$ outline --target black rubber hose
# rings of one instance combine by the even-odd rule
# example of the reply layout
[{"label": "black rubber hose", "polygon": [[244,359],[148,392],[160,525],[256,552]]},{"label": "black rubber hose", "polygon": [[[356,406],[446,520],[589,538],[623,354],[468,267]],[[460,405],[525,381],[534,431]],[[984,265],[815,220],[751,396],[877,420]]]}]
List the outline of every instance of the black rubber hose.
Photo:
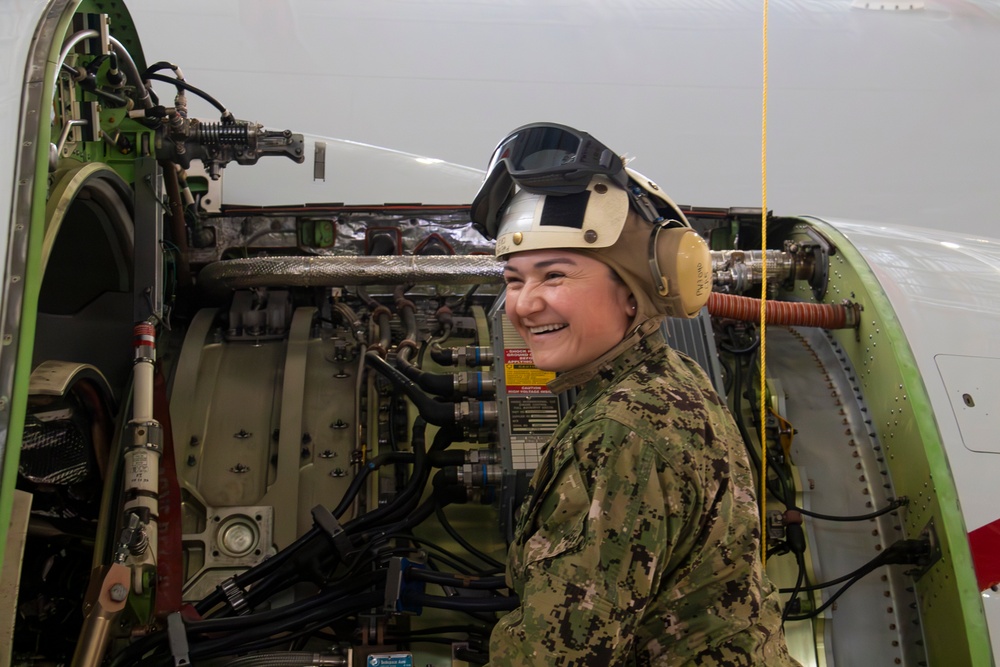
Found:
[{"label": "black rubber hose", "polygon": [[204,91],[178,79],[154,73],[147,73],[144,78],[168,83],[188,91],[202,98],[224,114],[228,114],[227,109],[213,97]]},{"label": "black rubber hose", "polygon": [[422,391],[417,384],[387,362],[374,352],[366,352],[364,362],[374,370],[388,379],[398,388],[402,390],[417,408],[420,414],[428,423],[438,426],[449,426],[455,422],[454,406],[450,404],[437,402]]},{"label": "black rubber hose", "polygon": [[415,382],[424,390],[441,397],[451,397],[455,392],[454,376],[450,374],[438,374],[422,371],[411,364],[402,356],[398,356],[397,361],[397,366],[402,373]]},{"label": "black rubber hose", "polygon": [[451,348],[440,348],[435,346],[431,348],[430,353],[433,360],[438,364],[444,366],[450,366],[454,364],[453,351]]},{"label": "black rubber hose", "polygon": [[364,482],[371,472],[388,463],[412,463],[416,455],[410,452],[392,452],[371,458],[361,469],[352,481],[340,502],[332,513],[335,518],[339,519],[347,509],[359,492]]},{"label": "black rubber hose", "polygon": [[[272,557],[234,577],[234,583],[243,588],[261,579],[277,570],[305,544],[320,534],[319,528],[313,527],[290,545]],[[225,594],[217,587],[213,592],[195,605],[196,611],[203,616],[217,605],[225,602]]]},{"label": "black rubber hose", "polygon": [[412,427],[411,445],[413,449],[414,459],[413,471],[410,480],[400,493],[388,504],[371,511],[348,522],[344,525],[344,531],[353,534],[362,531],[379,522],[394,520],[400,513],[405,514],[411,511],[426,483],[428,475],[425,448],[425,435],[427,422],[421,418],[416,418]]}]

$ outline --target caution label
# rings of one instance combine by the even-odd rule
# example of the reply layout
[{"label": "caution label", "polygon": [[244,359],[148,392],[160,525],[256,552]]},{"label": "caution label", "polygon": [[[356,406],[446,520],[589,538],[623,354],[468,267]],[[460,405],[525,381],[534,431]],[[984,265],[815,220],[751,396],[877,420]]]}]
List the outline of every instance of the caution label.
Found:
[{"label": "caution label", "polygon": [[534,366],[530,350],[526,348],[511,348],[504,351],[505,384],[508,394],[550,394],[546,384],[555,378],[555,372],[540,370]]}]

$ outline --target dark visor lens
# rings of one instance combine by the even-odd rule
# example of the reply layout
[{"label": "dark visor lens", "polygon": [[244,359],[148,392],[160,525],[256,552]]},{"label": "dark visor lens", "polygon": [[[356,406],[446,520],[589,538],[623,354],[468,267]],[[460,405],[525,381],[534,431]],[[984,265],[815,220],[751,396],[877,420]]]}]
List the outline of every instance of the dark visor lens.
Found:
[{"label": "dark visor lens", "polygon": [[582,142],[578,135],[564,131],[560,128],[550,127],[529,128],[517,134],[509,150],[509,167],[512,174],[516,176],[520,172],[526,172],[563,167],[576,161],[578,152]]},{"label": "dark visor lens", "polygon": [[536,123],[519,127],[508,135],[496,148],[488,165],[486,178],[472,205],[473,220],[489,227],[495,225],[494,219],[512,192],[514,185],[539,194],[568,195],[584,191],[594,175],[606,175],[625,187],[627,178],[621,158],[590,135],[567,126],[549,123]]}]

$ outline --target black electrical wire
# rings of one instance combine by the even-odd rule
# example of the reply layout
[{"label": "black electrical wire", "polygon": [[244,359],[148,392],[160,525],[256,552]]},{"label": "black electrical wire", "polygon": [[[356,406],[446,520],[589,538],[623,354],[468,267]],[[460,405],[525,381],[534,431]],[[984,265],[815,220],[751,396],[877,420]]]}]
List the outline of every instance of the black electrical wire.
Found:
[{"label": "black electrical wire", "polygon": [[374,457],[361,467],[349,486],[340,502],[331,514],[338,520],[349,507],[359,492],[365,481],[371,472],[386,464],[403,462],[412,463],[416,456],[411,452],[392,452]]},{"label": "black electrical wire", "polygon": [[849,515],[843,516],[833,515],[829,515],[798,508],[795,509],[802,514],[816,519],[841,522],[850,522],[871,520],[892,512],[907,505],[910,500],[904,496],[890,501],[889,505],[879,510],[863,515]]},{"label": "black electrical wire", "polygon": [[459,647],[456,647],[454,651],[456,658],[477,666],[486,665],[489,661],[489,657],[488,653],[479,652]]},{"label": "black electrical wire", "polygon": [[791,594],[789,599],[785,604],[782,614],[782,622],[786,621],[795,607],[797,602],[798,596],[803,590],[803,586],[805,579],[805,573],[806,569],[803,555],[795,552],[795,556],[798,570],[797,578],[794,587],[790,590]]},{"label": "black electrical wire", "polygon": [[849,578],[848,582],[827,599],[824,603],[815,609],[809,612],[801,614],[789,614],[782,619],[785,621],[793,621],[808,620],[814,618],[824,611],[844,593],[852,586],[877,568],[881,563],[866,566]]},{"label": "black electrical wire", "polygon": [[[827,588],[840,584],[856,576],[858,569],[849,573],[828,581],[815,584],[802,585],[798,588],[802,592],[810,592]],[[779,593],[789,593],[794,591],[794,588],[780,588]]]},{"label": "black electrical wire", "polygon": [[405,539],[432,551],[438,554],[435,556],[429,556],[437,559],[451,567],[457,572],[462,575],[469,576],[477,575],[481,576],[485,574],[482,570],[473,564],[432,541],[406,533],[394,533],[386,536],[390,538]]},{"label": "black electrical wire", "polygon": [[167,61],[157,61],[157,62],[147,67],[142,77],[148,77],[149,74],[168,69],[172,70],[176,72],[178,68],[177,66]]},{"label": "black electrical wire", "polygon": [[489,626],[461,625],[449,625],[407,630],[405,634],[408,636],[415,636],[439,634],[460,633],[475,636],[485,636],[489,634],[491,630]]},{"label": "black electrical wire", "polygon": [[[726,344],[724,341],[720,340],[719,345],[720,348],[725,351],[736,356],[740,356],[752,353],[758,349],[761,342],[759,334],[756,334],[750,344],[743,348],[734,348]],[[734,338],[734,328],[730,326],[725,330],[729,336],[731,340]]]},{"label": "black electrical wire", "polygon": [[[893,555],[891,551],[887,550],[882,552],[875,557],[854,570],[835,579],[819,583],[801,586],[800,590],[804,592],[808,592],[825,589],[851,580],[869,573],[878,567],[884,564],[888,564],[887,561],[891,559]],[[793,589],[783,588],[778,591],[784,593],[792,592]]]},{"label": "black electrical wire", "polygon": [[734,386],[732,412],[735,422],[743,440],[751,463],[758,476],[760,475],[762,467],[760,456],[756,448],[752,446],[753,441],[746,426],[742,408],[742,398],[740,393],[742,385],[742,363],[740,359],[736,359],[734,375]]},{"label": "black electrical wire", "polygon": [[424,419],[418,417],[414,422],[412,429],[411,445],[414,455],[413,469],[410,480],[400,493],[388,504],[353,519],[343,526],[346,531],[350,533],[358,532],[381,521],[393,520],[401,513],[409,513],[417,501],[427,481],[428,471],[424,442],[427,423]]},{"label": "black electrical wire", "polygon": [[439,596],[417,593],[405,596],[405,601],[423,606],[458,611],[512,611],[520,605],[519,599],[515,596],[476,597],[458,596]]},{"label": "black electrical wire", "polygon": [[[278,569],[304,545],[314,538],[321,534],[317,527],[313,527],[297,539],[293,543],[270,558],[232,578],[234,582],[239,588],[245,588],[251,584],[267,576]],[[195,605],[195,609],[200,615],[204,616],[212,609],[225,601],[225,594],[218,588]]]},{"label": "black electrical wire", "polygon": [[441,525],[452,539],[453,539],[468,552],[496,570],[501,572],[505,569],[504,565],[475,547],[461,536],[448,519],[442,507],[439,506],[435,508],[435,513]]},{"label": "black electrical wire", "polygon": [[[853,585],[879,567],[894,564],[925,564],[930,556],[931,547],[928,538],[920,539],[902,539],[895,542],[874,558],[853,572],[840,578],[837,582],[846,580],[846,584],[840,588],[821,605],[808,613],[788,616],[786,620],[794,621],[814,618],[826,609]],[[802,590],[814,590],[831,586],[833,582],[826,583],[803,587]]]},{"label": "black electrical wire", "polygon": [[[361,593],[357,591],[368,586],[352,586],[330,592],[320,600],[314,601],[308,599],[297,604],[302,605],[292,613],[278,614],[281,609],[252,616],[241,617],[237,619],[224,619],[192,622],[193,630],[188,629],[189,643],[205,647],[205,651],[214,650],[218,644],[245,644],[247,632],[256,638],[286,631],[314,621],[325,620],[331,615],[331,610],[350,609],[365,609],[374,605],[367,600],[371,593]],[[206,627],[198,624],[221,624],[227,621],[231,623],[236,620],[246,621],[243,627],[225,637],[217,637],[218,627]],[[211,633],[207,641],[200,641],[197,636],[202,632]],[[382,603],[385,594],[378,590],[375,604]],[[385,570],[376,570],[373,574],[379,575],[378,580],[384,581]],[[273,613],[262,621],[255,617]]]},{"label": "black electrical wire", "polygon": [[457,588],[465,588],[481,590],[494,590],[507,587],[504,577],[492,576],[477,577],[463,576],[441,572],[414,566],[412,566],[406,570],[405,576],[412,580],[436,584],[442,586],[449,586]]},{"label": "black electrical wire", "polygon": [[[345,532],[353,537],[365,530],[373,530],[377,524],[394,520],[401,515],[405,517],[402,523],[393,525],[391,530],[397,530],[408,522],[420,523],[432,512],[432,500],[426,503],[429,507],[413,511],[427,480],[427,464],[423,441],[426,422],[418,417],[414,423],[411,443],[413,447],[414,471],[406,488],[388,504],[354,519],[343,526]],[[247,601],[251,606],[261,603],[275,593],[302,579],[302,567],[293,567],[289,570],[274,573],[251,589],[247,595]],[[308,563],[313,571],[331,570],[339,561],[341,556],[327,544],[317,541],[317,548],[322,552],[315,554],[309,553],[307,558],[299,558],[292,562],[293,566]],[[452,436],[448,430],[441,428],[435,438],[435,447],[447,446],[441,443]],[[408,453],[386,454],[386,458],[394,457],[408,458]],[[360,538],[362,544],[370,542],[363,533]],[[353,494],[361,485],[361,481],[354,485]],[[338,508],[349,502],[345,497]],[[353,492],[349,486],[348,495]]]},{"label": "black electrical wire", "polygon": [[[339,617],[375,607],[384,602],[384,594],[380,591],[352,597],[300,617],[300,629],[292,630],[285,628],[274,629],[270,627],[254,628],[248,636],[236,635],[190,646],[189,654],[194,664],[195,659],[203,660],[207,658],[224,656],[235,652],[244,653],[258,651],[285,643],[292,639],[310,634],[328,625]],[[254,637],[263,636],[267,638],[256,641],[247,641]],[[277,632],[287,632],[279,637],[272,637]]]},{"label": "black electrical wire", "polygon": [[456,301],[449,305],[446,298],[446,305],[453,309],[464,307],[465,303],[473,296],[480,286],[479,284],[474,284]]},{"label": "black electrical wire", "polygon": [[722,355],[719,355],[718,358],[723,370],[723,390],[727,396],[733,388],[733,371]]},{"label": "black electrical wire", "polygon": [[[332,569],[340,559],[340,555],[330,548],[326,540],[316,540],[322,531],[314,527],[294,543],[260,565],[234,577],[234,583],[245,590],[250,584],[254,584],[244,597],[251,608],[267,599],[272,595],[302,579],[302,570],[313,572]],[[428,469],[423,442],[426,422],[419,417],[414,423],[412,440],[414,469],[410,482],[392,502],[347,523],[344,528],[348,534],[357,534],[378,524],[401,520],[390,526],[388,530],[401,531],[418,524],[432,513],[437,501],[430,500],[415,512],[414,507],[427,481]],[[371,468],[367,466],[355,478],[333,515],[342,515],[362,485]],[[444,450],[458,434],[457,428],[441,428],[437,434],[431,449],[436,452]],[[218,589],[196,605],[196,610],[203,615],[225,601],[222,591]],[[223,606],[217,614],[224,617],[231,615],[232,610]],[[409,458],[410,453],[398,453],[400,460]],[[304,557],[299,553],[308,544]]]},{"label": "black electrical wire", "polygon": [[182,80],[154,73],[147,73],[144,78],[168,83],[192,93],[200,97],[222,112],[223,116],[227,117],[231,116],[228,110],[217,100],[206,92]]},{"label": "black electrical wire", "polygon": [[[355,597],[365,589],[384,582],[385,571],[374,571],[362,576],[351,578],[346,586],[321,592],[309,598],[275,609],[244,616],[238,616],[185,621],[185,630],[190,643],[194,645],[201,641],[200,636],[205,634],[216,635],[227,632],[244,633],[250,631],[256,634],[258,630],[269,628],[277,628],[276,632],[289,623],[297,623],[303,618],[307,618],[318,609],[326,609],[341,599]],[[142,638],[127,647],[115,657],[111,664],[115,667],[136,662],[159,644],[163,644],[167,638],[166,630]]]}]

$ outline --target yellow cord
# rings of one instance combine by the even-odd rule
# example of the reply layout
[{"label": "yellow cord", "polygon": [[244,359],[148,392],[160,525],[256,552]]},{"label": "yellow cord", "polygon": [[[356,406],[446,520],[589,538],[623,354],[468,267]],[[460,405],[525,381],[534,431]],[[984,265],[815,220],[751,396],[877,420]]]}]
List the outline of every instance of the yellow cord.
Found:
[{"label": "yellow cord", "polygon": [[761,455],[760,493],[761,529],[761,543],[762,565],[766,565],[767,551],[766,500],[767,485],[766,424],[767,407],[766,394],[766,306],[767,284],[767,125],[768,57],[768,0],[764,0],[763,23],[763,73],[761,162],[762,184],[761,238],[762,258],[760,312],[760,367],[759,414]]}]

